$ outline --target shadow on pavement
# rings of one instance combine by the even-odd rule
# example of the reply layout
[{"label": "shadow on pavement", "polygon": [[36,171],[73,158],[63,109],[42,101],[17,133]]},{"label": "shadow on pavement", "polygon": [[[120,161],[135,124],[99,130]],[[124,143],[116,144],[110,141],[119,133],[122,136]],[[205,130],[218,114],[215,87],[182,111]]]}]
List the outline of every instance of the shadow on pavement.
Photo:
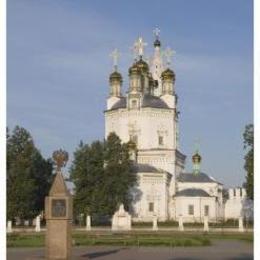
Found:
[{"label": "shadow on pavement", "polygon": [[235,257],[232,258],[227,259],[229,260],[253,260],[253,256],[254,255],[250,254],[243,253],[238,256],[234,258]]},{"label": "shadow on pavement", "polygon": [[85,255],[81,255],[81,257],[85,257],[90,259],[99,257],[108,255],[117,253],[118,252],[126,248],[120,248],[118,249],[110,250],[98,252],[83,254]]},{"label": "shadow on pavement", "polygon": [[200,260],[200,258],[188,257],[178,257],[169,259],[170,260]]}]

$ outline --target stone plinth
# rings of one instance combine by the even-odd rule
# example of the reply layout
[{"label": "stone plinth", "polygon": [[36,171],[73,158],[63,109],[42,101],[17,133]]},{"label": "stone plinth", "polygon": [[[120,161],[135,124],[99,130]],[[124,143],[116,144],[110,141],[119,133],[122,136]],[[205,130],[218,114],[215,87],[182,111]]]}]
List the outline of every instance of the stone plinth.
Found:
[{"label": "stone plinth", "polygon": [[45,198],[45,212],[47,232],[46,233],[46,259],[51,260],[57,259],[62,260],[66,260],[70,259],[71,255],[71,249],[72,245],[71,236],[72,210],[72,197],[68,191],[61,172],[59,170],[55,178],[48,197]]},{"label": "stone plinth", "polygon": [[239,232],[244,232],[243,218],[244,217],[239,217]]},{"label": "stone plinth", "polygon": [[8,221],[7,224],[7,233],[11,233],[12,231],[12,221]]},{"label": "stone plinth", "polygon": [[178,221],[179,225],[179,229],[180,231],[184,231],[183,220],[182,214],[181,216],[180,214]]},{"label": "stone plinth", "polygon": [[124,210],[124,206],[125,205],[121,204],[118,211],[117,210],[113,216],[112,221],[112,230],[131,230],[131,215],[127,212]]},{"label": "stone plinth", "polygon": [[35,230],[36,232],[40,232],[41,231],[40,220],[41,222],[40,215],[36,217],[35,224]]},{"label": "stone plinth", "polygon": [[209,225],[208,220],[208,216],[204,216],[204,232],[209,232]]},{"label": "stone plinth", "polygon": [[86,221],[86,230],[90,231],[91,229],[91,217],[88,215],[87,214]]},{"label": "stone plinth", "polygon": [[158,230],[158,220],[157,216],[154,216],[153,219],[153,230],[156,231]]}]

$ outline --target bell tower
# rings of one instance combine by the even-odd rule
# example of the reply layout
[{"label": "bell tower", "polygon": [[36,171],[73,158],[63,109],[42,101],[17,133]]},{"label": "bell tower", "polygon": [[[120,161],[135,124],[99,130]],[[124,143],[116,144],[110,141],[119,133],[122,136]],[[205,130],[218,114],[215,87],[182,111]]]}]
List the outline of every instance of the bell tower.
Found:
[{"label": "bell tower", "polygon": [[157,28],[155,28],[153,32],[155,36],[154,47],[154,53],[150,63],[150,66],[153,79],[156,81],[156,87],[153,94],[156,96],[161,96],[162,92],[162,85],[161,74],[164,68],[163,67],[163,63],[161,49],[161,42],[159,38],[160,30]]}]

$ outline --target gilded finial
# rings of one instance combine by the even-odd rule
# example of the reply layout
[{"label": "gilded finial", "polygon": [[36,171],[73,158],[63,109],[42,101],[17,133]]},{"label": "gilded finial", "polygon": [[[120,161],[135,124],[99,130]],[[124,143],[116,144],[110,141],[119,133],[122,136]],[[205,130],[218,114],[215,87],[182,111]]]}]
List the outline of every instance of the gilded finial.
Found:
[{"label": "gilded finial", "polygon": [[117,71],[118,65],[118,61],[121,55],[121,53],[117,50],[119,49],[114,49],[110,55],[111,58],[112,56],[114,70]]},{"label": "gilded finial", "polygon": [[157,26],[153,31],[154,35],[155,35],[156,39],[159,39],[160,30]]},{"label": "gilded finial", "polygon": [[57,168],[56,169],[57,172],[60,172],[61,168],[66,166],[66,164],[69,158],[68,152],[64,151],[66,150],[59,149],[59,150],[54,151],[52,157]]},{"label": "gilded finial", "polygon": [[142,57],[144,54],[144,47],[147,46],[147,43],[143,41],[143,38],[141,37],[139,37],[137,41],[134,43],[133,50],[137,53],[140,58],[142,58]]},{"label": "gilded finial", "polygon": [[195,152],[192,157],[193,167],[193,173],[196,174],[200,173],[201,162],[202,158],[200,154],[199,153],[199,140],[197,139],[195,143]]}]

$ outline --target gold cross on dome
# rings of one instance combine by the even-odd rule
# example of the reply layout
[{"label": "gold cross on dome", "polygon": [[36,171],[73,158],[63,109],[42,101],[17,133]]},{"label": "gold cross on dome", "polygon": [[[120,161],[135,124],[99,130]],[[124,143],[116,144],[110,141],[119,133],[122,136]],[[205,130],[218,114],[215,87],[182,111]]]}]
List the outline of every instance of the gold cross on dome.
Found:
[{"label": "gold cross on dome", "polygon": [[136,50],[139,56],[143,56],[144,52],[144,47],[147,46],[147,43],[144,42],[141,36],[140,38],[139,36],[138,40],[134,43],[134,50]]},{"label": "gold cross on dome", "polygon": [[117,48],[115,49],[111,52],[110,57],[112,57],[113,63],[113,65],[116,71],[118,64],[119,57],[121,56],[121,55]]},{"label": "gold cross on dome", "polygon": [[158,38],[160,33],[160,30],[157,26],[153,31],[154,34],[156,38]]}]

